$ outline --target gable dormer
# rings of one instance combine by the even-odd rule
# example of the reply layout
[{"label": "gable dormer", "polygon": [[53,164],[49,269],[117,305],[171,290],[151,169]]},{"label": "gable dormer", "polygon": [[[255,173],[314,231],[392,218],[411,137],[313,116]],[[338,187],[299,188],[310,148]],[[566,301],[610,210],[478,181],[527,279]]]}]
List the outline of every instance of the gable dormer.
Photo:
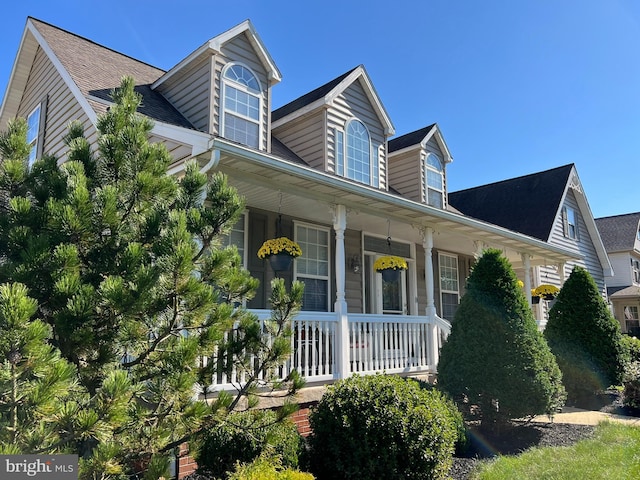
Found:
[{"label": "gable dormer", "polygon": [[388,141],[389,159],[389,180],[392,187],[405,197],[415,201],[443,209],[447,208],[447,192],[446,165],[451,162],[452,158],[437,125],[433,124],[424,128],[393,139]]},{"label": "gable dormer", "polygon": [[272,115],[273,135],[312,167],[360,183],[383,189],[388,189],[386,139],[395,132],[389,118],[363,66],[359,66],[274,111]]},{"label": "gable dormer", "polygon": [[199,130],[231,140],[258,150],[270,151],[270,119],[271,87],[281,80],[280,73],[250,21],[247,20],[206,42],[155,82],[152,87],[161,93]]}]

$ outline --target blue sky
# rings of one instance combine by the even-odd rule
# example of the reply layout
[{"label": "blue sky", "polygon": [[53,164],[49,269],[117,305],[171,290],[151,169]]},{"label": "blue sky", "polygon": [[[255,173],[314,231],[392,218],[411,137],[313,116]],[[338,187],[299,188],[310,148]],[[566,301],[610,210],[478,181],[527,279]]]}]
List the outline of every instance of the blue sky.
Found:
[{"label": "blue sky", "polygon": [[4,5],[0,26],[0,93],[6,88],[27,16],[33,16],[163,69],[168,69],[209,39],[250,17],[284,77],[274,88],[274,109],[360,64],[364,64],[399,136],[437,121],[455,161],[447,169],[450,192],[575,162],[595,218],[640,211],[639,189],[640,123],[640,2],[633,0],[432,0],[219,1],[113,0],[106,2],[65,0],[25,0]]}]

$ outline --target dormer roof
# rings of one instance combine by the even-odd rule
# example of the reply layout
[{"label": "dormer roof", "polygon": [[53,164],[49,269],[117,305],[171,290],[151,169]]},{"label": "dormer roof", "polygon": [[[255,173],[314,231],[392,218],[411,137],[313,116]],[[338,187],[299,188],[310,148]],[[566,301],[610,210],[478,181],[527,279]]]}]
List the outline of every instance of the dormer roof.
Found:
[{"label": "dormer roof", "polygon": [[444,156],[445,163],[450,163],[453,159],[437,124],[435,123],[421,129],[393,138],[388,141],[388,152],[391,154],[407,149],[416,148],[426,148],[427,143],[433,138],[436,140]]},{"label": "dormer roof", "polygon": [[394,135],[395,129],[363,65],[359,65],[327,83],[277,109],[272,112],[272,124],[274,128],[314,110],[332,104],[335,99],[339,95],[355,81],[360,81],[365,92],[384,127],[386,135]]},{"label": "dormer roof", "polygon": [[159,78],[153,83],[152,88],[156,88],[173,76],[186,69],[205,55],[216,54],[220,54],[224,45],[240,35],[246,35],[258,58],[267,73],[271,85],[280,82],[282,77],[280,72],[257,32],[251,21],[247,19],[239,24],[209,40],[197,49]]},{"label": "dormer roof", "polygon": [[640,226],[640,212],[606,217],[594,219],[606,249],[608,253],[628,251],[633,251],[635,247],[638,230]]}]

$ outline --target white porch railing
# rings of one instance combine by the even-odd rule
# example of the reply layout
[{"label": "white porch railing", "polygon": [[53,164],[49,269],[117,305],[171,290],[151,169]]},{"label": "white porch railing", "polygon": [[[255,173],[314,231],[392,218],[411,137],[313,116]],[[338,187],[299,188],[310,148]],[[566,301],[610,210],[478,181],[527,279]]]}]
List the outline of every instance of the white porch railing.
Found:
[{"label": "white porch railing", "polygon": [[[396,373],[435,373],[440,348],[450,331],[450,324],[439,317],[349,314],[348,319],[349,343],[349,362],[343,368],[339,365],[338,344],[338,316],[333,312],[300,312],[293,321],[292,352],[290,359],[274,374],[284,379],[294,368],[310,383],[328,382],[353,373],[364,374],[373,374],[377,372]],[[234,370],[217,372],[209,389],[214,391],[235,389],[249,380],[243,372]],[[262,322],[270,317],[269,310],[251,310]]]}]

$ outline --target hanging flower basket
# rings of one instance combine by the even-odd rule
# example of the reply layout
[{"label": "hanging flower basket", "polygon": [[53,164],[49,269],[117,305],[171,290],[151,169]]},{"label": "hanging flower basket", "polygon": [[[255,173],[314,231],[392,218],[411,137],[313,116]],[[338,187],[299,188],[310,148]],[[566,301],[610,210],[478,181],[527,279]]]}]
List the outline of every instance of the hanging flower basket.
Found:
[{"label": "hanging flower basket", "polygon": [[264,242],[258,251],[257,256],[261,259],[269,259],[272,269],[277,272],[280,271],[285,271],[289,269],[293,259],[302,255],[302,251],[299,245],[295,242],[286,237],[278,237],[280,238],[270,239]]},{"label": "hanging flower basket", "polygon": [[396,281],[399,277],[402,270],[406,270],[408,267],[406,261],[402,257],[394,256],[384,256],[377,259],[374,263],[374,270],[381,273],[384,280],[388,282]]},{"label": "hanging flower basket", "polygon": [[553,285],[547,284],[542,284],[532,290],[532,294],[539,296],[546,300],[553,300],[558,293],[559,292],[559,288]]}]

